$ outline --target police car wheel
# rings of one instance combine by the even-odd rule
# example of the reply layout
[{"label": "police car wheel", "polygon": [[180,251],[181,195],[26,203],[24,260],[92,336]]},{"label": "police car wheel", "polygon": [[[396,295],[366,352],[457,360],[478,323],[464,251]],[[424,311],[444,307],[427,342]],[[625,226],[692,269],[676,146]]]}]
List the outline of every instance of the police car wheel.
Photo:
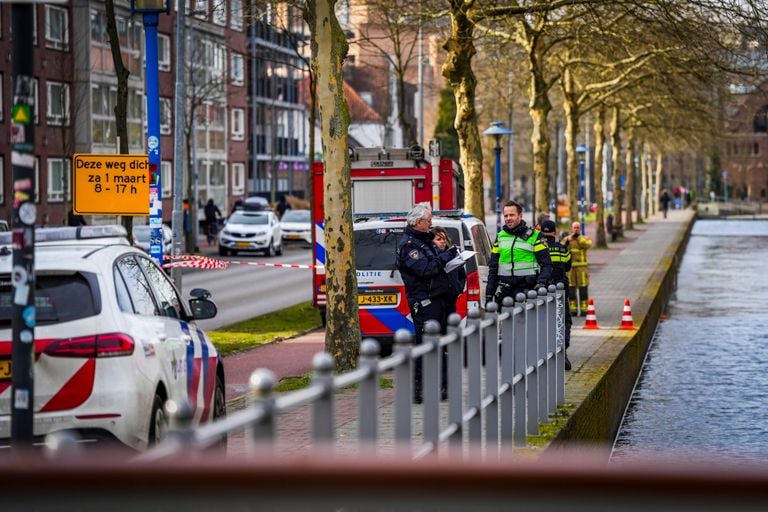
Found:
[{"label": "police car wheel", "polygon": [[282,245],[281,243],[276,249],[275,251],[276,255],[280,256],[283,254],[283,250]]},{"label": "police car wheel", "polygon": [[213,420],[217,420],[226,416],[226,408],[225,387],[223,382],[220,376],[217,376],[216,381],[216,386],[214,394],[213,413]]},{"label": "police car wheel", "polygon": [[163,399],[159,394],[155,394],[150,419],[148,442],[149,445],[152,446],[160,442],[165,437],[168,425],[168,419],[165,412]]}]

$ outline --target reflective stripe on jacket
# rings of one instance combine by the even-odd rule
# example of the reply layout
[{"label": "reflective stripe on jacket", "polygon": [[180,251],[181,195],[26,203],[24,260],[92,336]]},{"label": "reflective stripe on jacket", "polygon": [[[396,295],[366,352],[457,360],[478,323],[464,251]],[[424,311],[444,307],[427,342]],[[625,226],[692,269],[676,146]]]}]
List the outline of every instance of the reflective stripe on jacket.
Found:
[{"label": "reflective stripe on jacket", "polygon": [[498,276],[505,277],[513,276],[517,277],[530,276],[538,274],[540,267],[536,257],[535,252],[547,249],[546,245],[540,240],[539,231],[533,229],[531,234],[526,240],[503,230],[498,234],[497,240],[493,247],[492,251],[499,253],[499,263]]}]

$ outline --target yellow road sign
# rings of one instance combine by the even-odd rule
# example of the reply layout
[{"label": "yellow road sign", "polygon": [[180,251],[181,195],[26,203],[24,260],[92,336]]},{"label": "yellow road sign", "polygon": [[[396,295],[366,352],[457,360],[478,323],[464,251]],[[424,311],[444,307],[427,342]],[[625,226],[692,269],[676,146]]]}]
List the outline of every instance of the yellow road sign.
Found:
[{"label": "yellow road sign", "polygon": [[74,154],[73,159],[73,209],[76,214],[87,215],[106,215],[145,216],[149,215],[150,172],[147,155],[103,154]]}]

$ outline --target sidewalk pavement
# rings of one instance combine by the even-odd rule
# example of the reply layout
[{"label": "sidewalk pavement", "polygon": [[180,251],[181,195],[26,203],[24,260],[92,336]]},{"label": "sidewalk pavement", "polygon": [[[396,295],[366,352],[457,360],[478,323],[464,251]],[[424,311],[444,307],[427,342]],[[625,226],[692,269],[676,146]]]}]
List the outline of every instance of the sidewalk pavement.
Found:
[{"label": "sidewalk pavement", "polygon": [[[568,354],[574,370],[566,373],[566,400],[579,401],[588,391],[588,379],[575,378],[579,373],[593,371],[583,366],[590,360],[600,365],[600,346],[616,336],[623,337],[633,331],[618,331],[623,311],[624,299],[629,298],[634,303],[648,286],[650,274],[658,265],[672,236],[690,222],[694,212],[690,210],[671,210],[666,220],[659,215],[650,218],[646,223],[635,224],[635,230],[625,231],[625,239],[614,243],[609,242],[607,249],[592,248],[588,254],[590,265],[590,297],[594,298],[600,331],[581,330],[585,319],[581,317],[574,317],[571,344]],[[292,339],[261,347],[225,358],[224,362],[227,379],[228,408],[240,408],[244,402],[242,395],[247,392],[248,379],[252,371],[258,368],[267,368],[275,372],[277,379],[289,376],[299,376],[311,371],[313,356],[324,348],[324,331],[317,331]],[[277,432],[280,447],[296,451],[310,444],[309,435],[310,418],[307,409],[280,418]],[[353,437],[356,429],[356,393],[341,393],[335,405],[338,440]],[[230,436],[229,453],[240,453],[244,448],[242,435]],[[392,419],[385,413],[380,416],[380,430],[383,439]],[[383,390],[380,396],[383,408],[393,401],[391,390]],[[587,236],[596,239],[595,223],[589,223],[585,229]],[[418,414],[414,414],[414,436],[420,434]]]}]

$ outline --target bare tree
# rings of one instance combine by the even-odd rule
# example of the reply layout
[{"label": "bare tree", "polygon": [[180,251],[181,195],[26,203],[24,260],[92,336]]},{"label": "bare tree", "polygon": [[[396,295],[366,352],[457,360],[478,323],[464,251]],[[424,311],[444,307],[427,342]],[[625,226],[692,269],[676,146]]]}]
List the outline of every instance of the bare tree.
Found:
[{"label": "bare tree", "polygon": [[348,130],[350,118],[343,90],[342,66],[348,52],[348,43],[334,12],[335,0],[310,0],[307,4],[306,18],[310,27],[313,68],[318,82],[318,95],[325,165],[324,178],[324,190],[327,311],[326,350],[334,356],[336,369],[342,371],[355,367],[359,352],[360,336],[357,296],[357,282],[355,268],[355,249],[353,244],[350,163],[348,149]]},{"label": "bare tree", "polygon": [[[114,109],[117,135],[119,139],[119,146],[118,150],[120,154],[129,154],[129,145],[127,123],[128,93],[128,82],[129,70],[125,67],[122,59],[120,43],[117,30],[114,6],[114,0],[106,0],[106,12],[107,30],[117,81],[117,98]],[[125,216],[120,219],[127,232],[129,241],[133,242],[133,217]]]}]

